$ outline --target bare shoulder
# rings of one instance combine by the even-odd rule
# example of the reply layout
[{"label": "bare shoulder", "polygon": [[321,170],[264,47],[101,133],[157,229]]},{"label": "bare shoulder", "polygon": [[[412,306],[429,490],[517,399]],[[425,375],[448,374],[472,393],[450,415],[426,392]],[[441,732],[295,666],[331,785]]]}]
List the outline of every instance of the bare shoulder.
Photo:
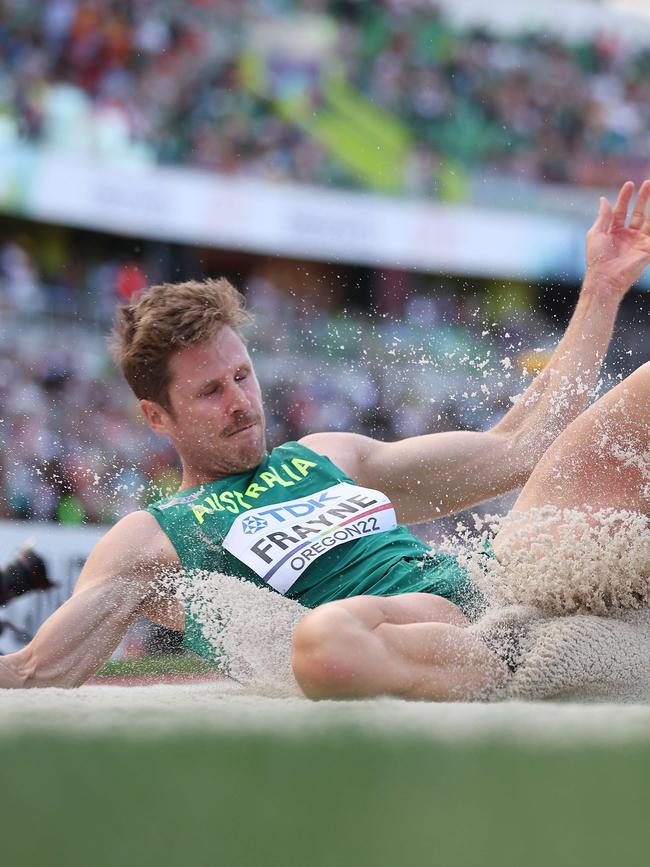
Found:
[{"label": "bare shoulder", "polygon": [[382,446],[380,442],[369,437],[349,432],[326,432],[307,435],[298,442],[315,452],[327,457],[338,467],[357,482],[362,482],[364,475],[364,464],[373,453]]},{"label": "bare shoulder", "polygon": [[115,524],[97,544],[89,556],[80,577],[79,586],[112,577],[138,578],[149,579],[157,572],[166,568],[174,569],[180,567],[180,561],[171,543],[154,517],[147,511],[137,511],[128,515]]}]

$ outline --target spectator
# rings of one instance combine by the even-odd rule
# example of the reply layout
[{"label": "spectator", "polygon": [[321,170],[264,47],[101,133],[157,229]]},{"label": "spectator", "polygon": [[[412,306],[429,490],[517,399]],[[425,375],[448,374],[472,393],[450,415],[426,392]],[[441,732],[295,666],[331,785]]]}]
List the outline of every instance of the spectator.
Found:
[{"label": "spectator", "polygon": [[[305,5],[292,0],[181,3],[157,0],[116,4],[103,0],[54,0],[46,4],[14,1],[0,33],[0,135],[122,161],[176,163],[219,171],[313,184],[364,185],[346,160],[309,135],[308,124],[293,124],[273,100],[305,101],[316,110],[324,103],[327,78],[339,69],[366,98],[402,123],[412,143],[402,165],[402,192],[429,196],[458,194],[442,182],[454,174],[493,173],[559,183],[617,185],[622,177],[641,178],[647,174],[649,136],[650,51],[631,47],[601,34],[574,43],[543,34],[500,35],[474,29],[459,30],[431,5],[390,0],[370,4],[322,0]],[[331,34],[326,61],[294,57],[301,40],[276,41],[267,53],[259,20],[278,21],[309,38]]]}]

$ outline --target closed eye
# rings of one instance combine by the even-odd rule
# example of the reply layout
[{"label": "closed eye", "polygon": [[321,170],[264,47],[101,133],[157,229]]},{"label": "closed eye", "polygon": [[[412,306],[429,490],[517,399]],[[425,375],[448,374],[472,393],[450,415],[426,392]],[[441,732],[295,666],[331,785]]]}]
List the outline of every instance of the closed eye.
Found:
[{"label": "closed eye", "polygon": [[202,392],[202,396],[209,396],[218,393],[222,387],[220,383],[214,383],[208,387]]},{"label": "closed eye", "polygon": [[[223,382],[216,380],[206,384],[204,389],[199,394],[200,396],[205,397],[220,393],[223,389]],[[249,378],[251,371],[250,367],[245,367],[237,370],[233,376],[233,381],[239,383]]]}]

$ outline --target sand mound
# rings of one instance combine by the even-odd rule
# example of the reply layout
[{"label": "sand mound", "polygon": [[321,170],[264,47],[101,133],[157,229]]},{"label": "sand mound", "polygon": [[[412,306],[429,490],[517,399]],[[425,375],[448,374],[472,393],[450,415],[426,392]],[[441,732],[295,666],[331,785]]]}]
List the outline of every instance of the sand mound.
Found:
[{"label": "sand mound", "polygon": [[[492,520],[478,538],[465,537],[466,551],[463,556],[473,577],[490,601],[490,611],[473,628],[504,656],[519,666],[501,696],[528,698],[568,697],[589,700],[603,698],[628,701],[650,699],[650,530],[647,517],[640,513],[611,510],[563,510],[547,507]],[[498,557],[487,558],[484,551],[493,544]]]},{"label": "sand mound", "polygon": [[585,701],[605,700],[630,702],[650,700],[650,611],[626,611],[614,616],[577,615],[548,618],[532,607],[516,606],[509,608],[493,610],[469,629],[487,639],[490,646],[497,647],[501,642],[501,653],[519,665],[505,687],[494,695],[494,699],[515,698],[532,700],[558,698]]},{"label": "sand mound", "polygon": [[190,576],[182,575],[173,577],[176,593],[188,607],[191,615],[201,626],[204,636],[214,649],[223,671],[236,682],[267,696],[294,696],[302,695],[291,670],[291,641],[296,625],[306,611],[302,605],[275,592],[236,578],[217,573],[199,572]]},{"label": "sand mound", "polygon": [[[492,606],[530,605],[547,614],[607,614],[650,606],[650,528],[647,516],[637,513],[607,509],[596,511],[547,507],[509,515],[493,521],[480,537],[465,539],[466,549],[460,554],[475,581],[486,595]],[[486,547],[494,547],[498,559],[485,557]]]}]

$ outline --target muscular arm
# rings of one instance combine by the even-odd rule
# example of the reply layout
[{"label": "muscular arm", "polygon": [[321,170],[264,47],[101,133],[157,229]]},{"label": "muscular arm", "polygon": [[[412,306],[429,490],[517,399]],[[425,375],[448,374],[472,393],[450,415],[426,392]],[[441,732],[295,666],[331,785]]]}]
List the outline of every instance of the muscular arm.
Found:
[{"label": "muscular arm", "polygon": [[316,451],[325,454],[363,486],[380,488],[394,501],[400,522],[415,523],[455,512],[523,485],[542,455],[564,428],[576,418],[585,407],[599,375],[602,359],[607,351],[620,301],[650,262],[650,223],[645,214],[650,192],[650,181],[643,183],[628,225],[627,213],[633,190],[631,182],[623,186],[614,208],[603,197],[599,214],[587,237],[587,271],[575,312],[563,337],[546,367],[497,425],[487,432],[452,432],[431,434],[386,444],[356,434],[317,434],[304,438],[303,443]]},{"label": "muscular arm", "polygon": [[175,568],[178,564],[170,544],[151,515],[145,512],[137,512],[120,521],[96,546],[84,567],[72,597],[43,624],[32,641],[20,651],[0,658],[0,688],[61,687],[78,687],[100,668],[118,645],[132,621],[145,607],[152,608],[154,587],[153,580],[161,568]]}]

